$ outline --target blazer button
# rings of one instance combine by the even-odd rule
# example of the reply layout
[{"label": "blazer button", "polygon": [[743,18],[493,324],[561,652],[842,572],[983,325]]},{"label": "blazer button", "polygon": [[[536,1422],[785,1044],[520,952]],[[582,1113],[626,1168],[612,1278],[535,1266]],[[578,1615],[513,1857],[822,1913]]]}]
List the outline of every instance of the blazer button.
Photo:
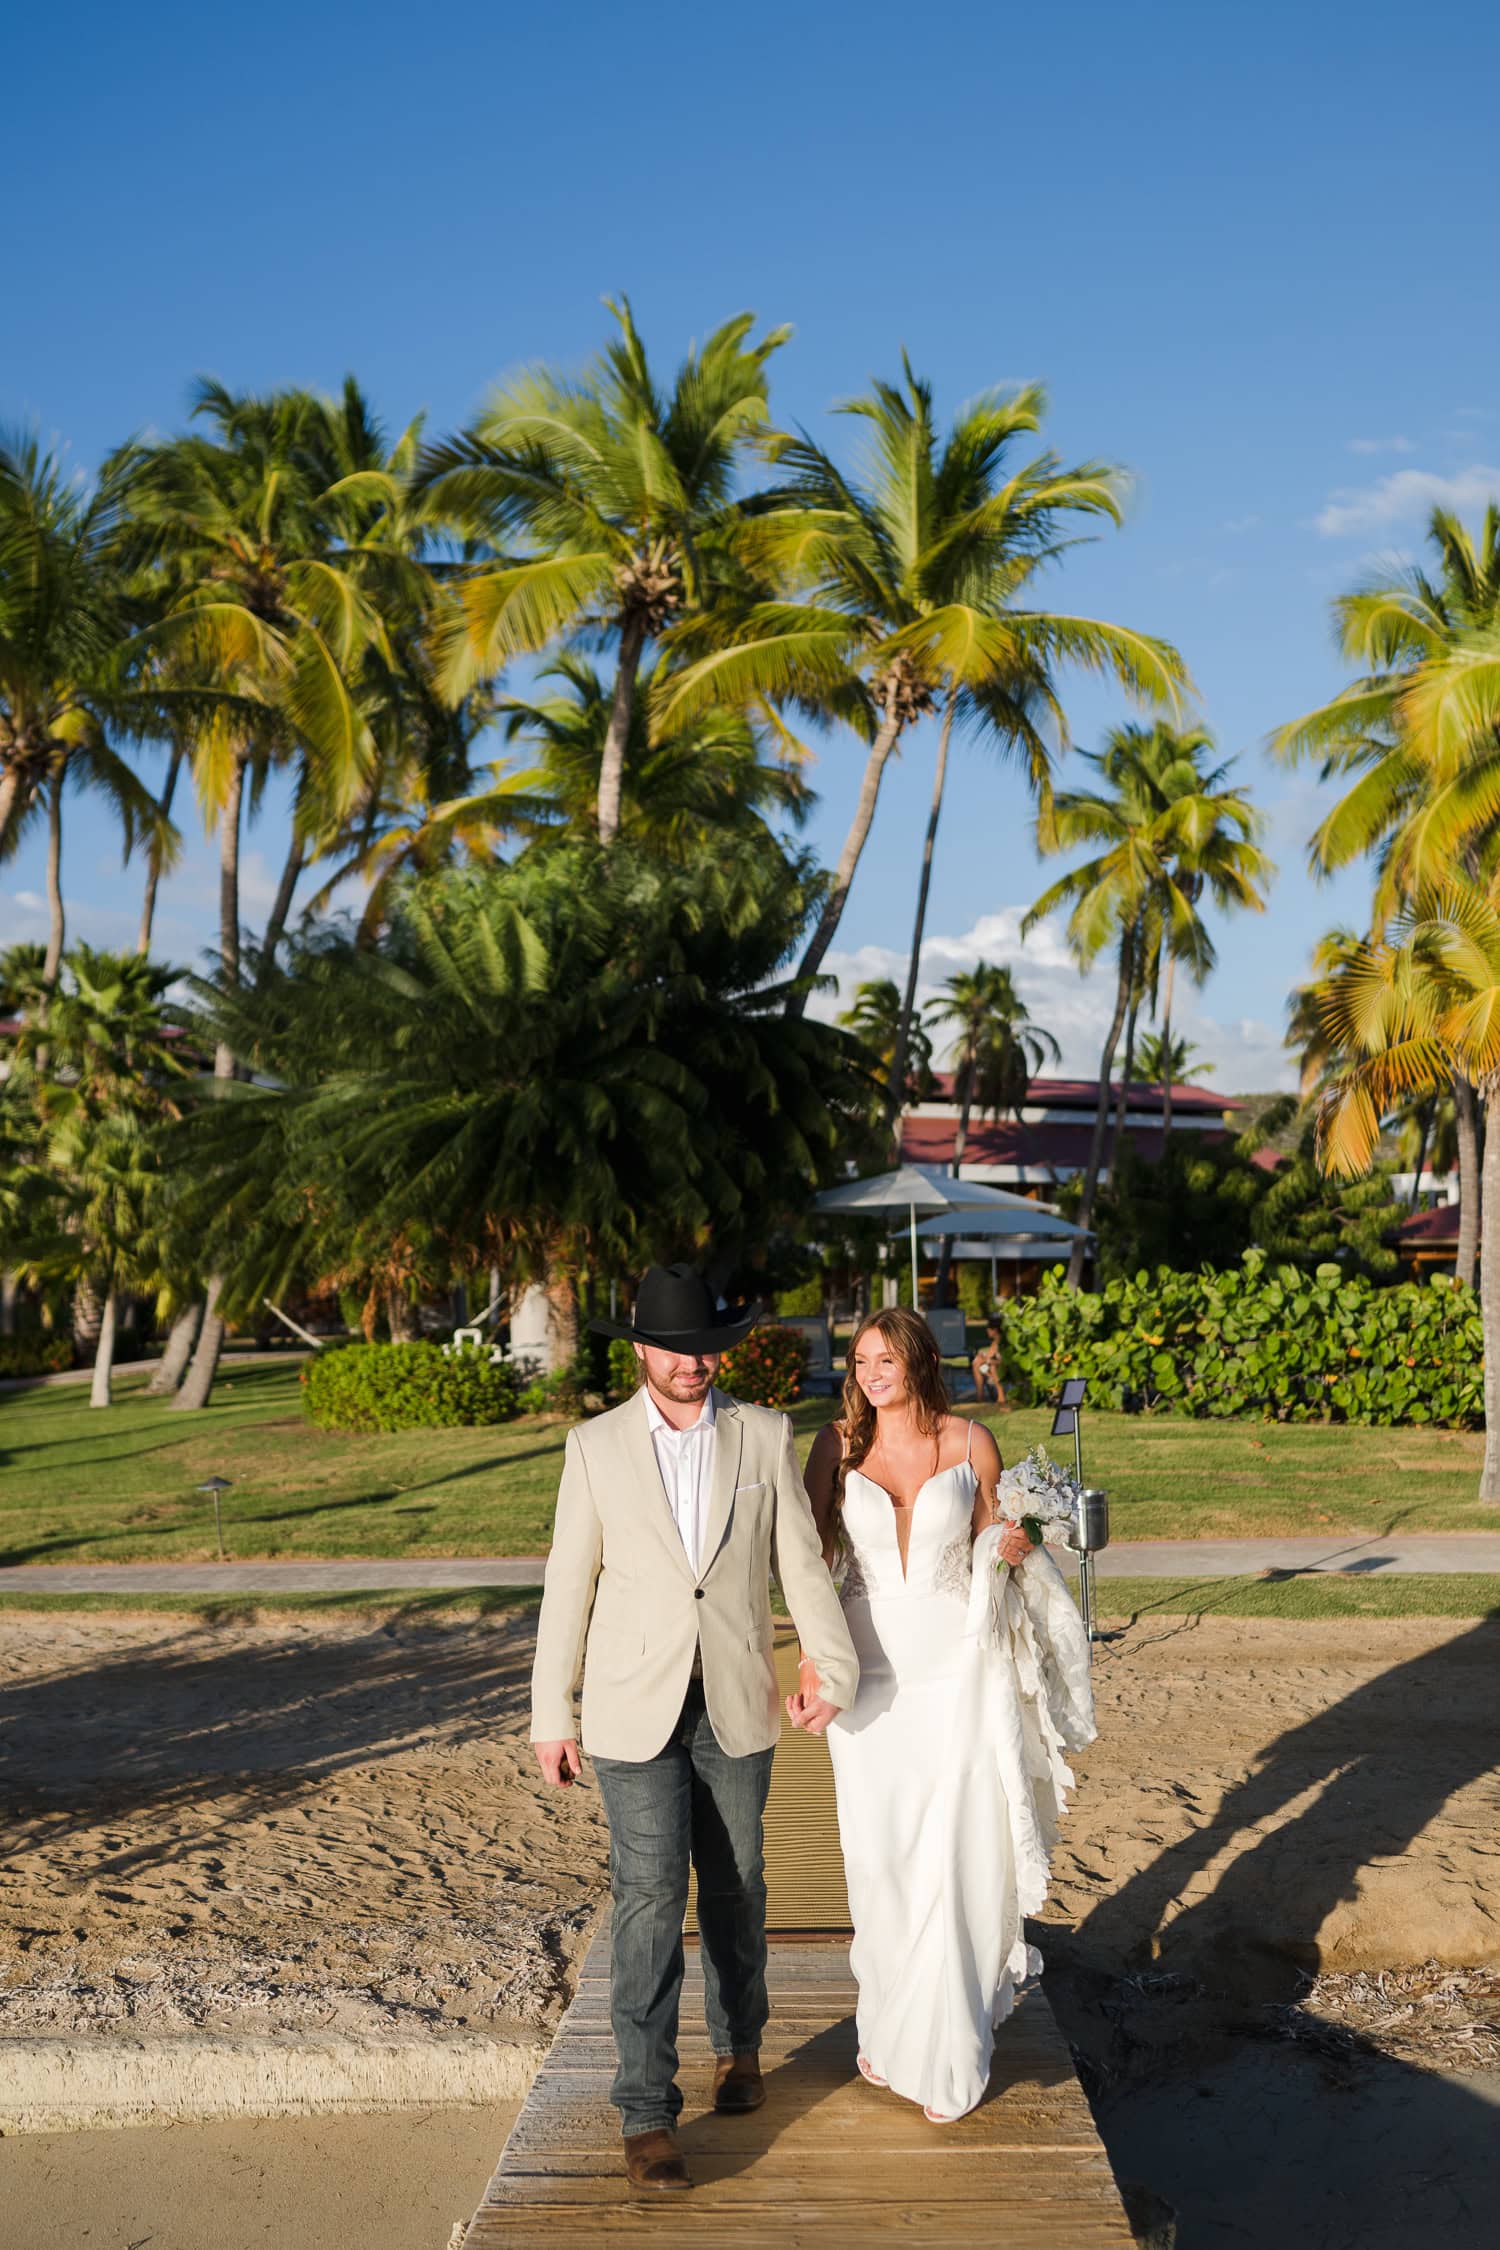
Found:
[{"label": "blazer button", "polygon": [[698,1587],[695,1591],[695,1598],[699,1600],[705,1599],[704,1589]]}]

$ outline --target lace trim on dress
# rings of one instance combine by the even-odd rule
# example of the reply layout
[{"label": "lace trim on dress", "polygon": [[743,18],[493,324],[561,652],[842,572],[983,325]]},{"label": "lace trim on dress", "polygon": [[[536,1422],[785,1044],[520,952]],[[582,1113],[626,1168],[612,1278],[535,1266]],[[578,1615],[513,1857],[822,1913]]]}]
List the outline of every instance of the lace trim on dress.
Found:
[{"label": "lace trim on dress", "polygon": [[945,1545],[939,1553],[933,1576],[933,1591],[942,1594],[953,1594],[967,1601],[970,1592],[972,1572],[972,1535],[966,1530]]},{"label": "lace trim on dress", "polygon": [[856,1550],[851,1545],[842,1578],[838,1589],[841,1602],[869,1598],[870,1588]]}]

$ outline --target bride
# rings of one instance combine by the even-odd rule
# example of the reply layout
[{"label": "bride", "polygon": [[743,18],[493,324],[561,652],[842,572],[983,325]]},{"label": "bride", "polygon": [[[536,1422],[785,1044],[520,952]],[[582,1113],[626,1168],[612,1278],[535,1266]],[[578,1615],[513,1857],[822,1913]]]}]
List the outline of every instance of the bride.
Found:
[{"label": "bride", "polygon": [[[1023,1934],[1023,1917],[1040,1910],[1069,1771],[1063,1755],[1094,1736],[1087,1642],[1066,1582],[1047,1553],[999,1516],[1000,1452],[986,1427],[950,1414],[937,1349],[927,1323],[899,1307],[869,1316],[850,1343],[841,1417],[818,1434],[805,1477],[829,1564],[843,1568],[842,1602],[861,1665],[857,1699],[828,1729],[852,1922],[860,2072],[922,2106],[932,2123],[951,2122],[981,2101],[989,2079],[995,2030],[1011,2010],[1017,1985],[1042,1967]],[[794,1722],[816,1683],[805,1677],[788,1707]]]}]

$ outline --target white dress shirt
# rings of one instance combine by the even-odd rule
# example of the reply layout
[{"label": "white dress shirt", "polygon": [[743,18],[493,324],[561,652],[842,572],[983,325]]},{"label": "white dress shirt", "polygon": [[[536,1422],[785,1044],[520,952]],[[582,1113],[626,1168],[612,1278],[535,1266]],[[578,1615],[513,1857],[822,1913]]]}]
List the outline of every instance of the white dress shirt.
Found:
[{"label": "white dress shirt", "polygon": [[648,1389],[646,1393],[646,1413],[662,1484],[688,1560],[695,1577],[700,1573],[715,1451],[716,1421],[712,1389],[706,1396],[698,1419],[679,1431],[666,1420]]}]

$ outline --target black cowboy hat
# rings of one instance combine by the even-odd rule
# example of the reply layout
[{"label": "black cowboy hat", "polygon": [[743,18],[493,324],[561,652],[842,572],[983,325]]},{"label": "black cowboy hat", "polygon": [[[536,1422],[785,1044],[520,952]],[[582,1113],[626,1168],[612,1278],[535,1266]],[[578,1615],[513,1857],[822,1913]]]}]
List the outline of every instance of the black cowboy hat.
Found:
[{"label": "black cowboy hat", "polygon": [[684,1354],[719,1354],[743,1339],[755,1325],[760,1313],[741,1306],[721,1311],[704,1277],[689,1265],[650,1266],[639,1285],[631,1322],[597,1318],[588,1324],[594,1332]]}]

